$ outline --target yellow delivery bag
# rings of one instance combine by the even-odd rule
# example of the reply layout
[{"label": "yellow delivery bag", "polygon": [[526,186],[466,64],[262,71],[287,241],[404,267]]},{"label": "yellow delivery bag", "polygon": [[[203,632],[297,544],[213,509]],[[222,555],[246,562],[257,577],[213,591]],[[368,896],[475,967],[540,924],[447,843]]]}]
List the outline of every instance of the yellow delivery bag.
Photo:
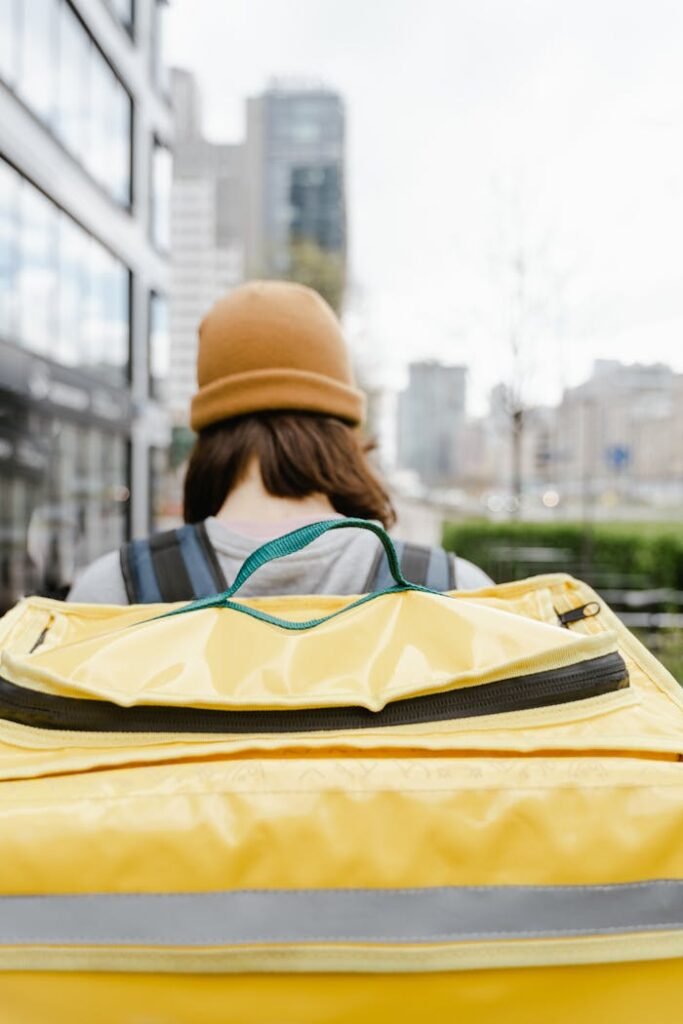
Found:
[{"label": "yellow delivery bag", "polygon": [[[677,1017],[683,992],[683,698],[677,683],[586,585],[565,575],[549,575],[478,591],[438,594],[404,580],[389,538],[374,524],[347,520],[316,524],[265,545],[248,558],[229,592],[185,605],[107,607],[27,598],[0,621],[0,1021],[4,1024],[178,1024],[460,1021],[515,1024],[624,1024]],[[353,525],[376,531],[386,548],[395,584],[378,595],[239,599],[240,585],[267,560],[298,550],[325,531]]]}]

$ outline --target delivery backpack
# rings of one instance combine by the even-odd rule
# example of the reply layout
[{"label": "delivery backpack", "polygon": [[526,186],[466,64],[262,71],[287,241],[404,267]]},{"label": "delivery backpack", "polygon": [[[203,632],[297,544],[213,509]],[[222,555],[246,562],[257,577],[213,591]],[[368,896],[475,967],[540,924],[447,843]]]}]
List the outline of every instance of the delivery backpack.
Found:
[{"label": "delivery backpack", "polygon": [[[0,1018],[4,1024],[134,1024],[473,1021],[477,1024],[626,1024],[677,1019],[683,996],[683,697],[676,682],[586,585],[564,575],[549,575],[472,592],[439,593],[406,580],[389,538],[371,522],[348,520],[315,524],[270,542],[251,554],[226,592],[181,605],[90,606],[29,597],[0,622]],[[328,530],[353,527],[375,530],[385,548],[393,583],[380,591],[353,597],[238,598],[241,585],[266,562],[297,550]]]}]

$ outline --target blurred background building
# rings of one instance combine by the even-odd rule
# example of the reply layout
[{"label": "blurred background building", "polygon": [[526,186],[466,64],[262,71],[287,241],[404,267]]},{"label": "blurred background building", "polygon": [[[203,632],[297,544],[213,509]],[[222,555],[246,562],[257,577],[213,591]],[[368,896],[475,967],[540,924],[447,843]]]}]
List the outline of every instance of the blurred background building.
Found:
[{"label": "blurred background building", "polygon": [[167,403],[175,428],[181,428],[187,424],[189,403],[196,386],[197,327],[205,313],[218,298],[244,279],[244,190],[243,147],[238,144],[214,144],[202,136],[201,107],[195,77],[187,72],[175,68],[172,73],[173,104],[175,113],[175,143],[171,211],[171,262],[172,280],[170,315],[171,361],[168,379]]},{"label": "blurred background building", "polygon": [[0,5],[0,503],[0,605],[4,608],[24,592],[39,589],[55,592],[71,580],[75,568],[120,543],[130,532],[143,533],[151,526],[155,451],[168,445],[167,417],[155,397],[152,368],[167,364],[168,228],[172,119],[161,52],[166,4],[151,0],[5,0]]},{"label": "blurred background building", "polygon": [[[628,517],[648,508],[653,515],[674,515],[683,503],[683,404],[683,376],[664,364],[623,364],[616,360],[597,360],[589,377],[579,385],[565,389],[557,405],[529,406],[523,410],[521,495],[512,495],[512,426],[505,384],[492,389],[487,415],[467,422],[461,435],[464,451],[460,466],[470,467],[459,481],[487,503],[489,492],[495,492],[488,511],[525,512],[526,516],[544,515],[552,508],[554,516],[594,518]],[[550,495],[550,504],[543,504],[544,495]],[[512,507],[521,501],[523,509]]]},{"label": "blurred background building", "polygon": [[344,175],[345,141],[345,113],[341,97],[334,91],[313,83],[277,80],[262,95],[248,99],[245,166],[246,170],[246,268],[249,277],[273,277],[294,279],[317,288],[337,311],[341,309],[346,271],[346,209]]},{"label": "blurred background building", "polygon": [[525,475],[529,483],[552,481],[567,501],[576,500],[610,506],[648,503],[670,508],[683,502],[683,469],[681,399],[683,395],[683,377],[664,364],[623,364],[615,360],[596,360],[591,375],[584,383],[566,390],[558,407],[546,410],[542,423],[538,416],[530,427],[525,464]]},{"label": "blurred background building", "polygon": [[462,431],[466,412],[466,367],[445,365],[435,360],[410,363],[408,386],[399,396],[398,411],[398,461],[401,468],[414,470],[426,484],[454,483],[461,474]]}]

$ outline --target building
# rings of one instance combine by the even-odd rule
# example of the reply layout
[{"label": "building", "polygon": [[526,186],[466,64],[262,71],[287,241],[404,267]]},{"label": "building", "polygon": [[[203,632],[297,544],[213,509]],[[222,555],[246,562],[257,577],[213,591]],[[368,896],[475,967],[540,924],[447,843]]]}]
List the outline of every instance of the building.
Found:
[{"label": "building", "polygon": [[339,311],[343,294],[346,253],[346,217],[344,164],[345,142],[345,114],[342,98],[333,91],[315,84],[276,81],[262,95],[249,99],[247,108],[246,169],[246,264],[249,277],[281,277],[299,280],[316,287]]},{"label": "building", "polygon": [[452,482],[458,479],[461,467],[460,435],[464,426],[466,405],[466,367],[445,365],[435,360],[410,363],[408,388],[399,395],[398,416],[398,454],[400,468],[415,470],[425,483],[432,485]]},{"label": "building", "polygon": [[623,364],[615,360],[596,360],[590,378],[579,386],[566,390],[557,411],[555,436],[550,459],[556,470],[556,476],[570,495],[580,495],[583,501],[616,501],[629,500],[663,501],[683,499],[683,480],[681,460],[681,422],[678,410],[682,378],[664,364]]},{"label": "building", "polygon": [[4,0],[0,7],[0,605],[4,608],[27,591],[59,592],[82,564],[150,527],[155,450],[168,443],[166,416],[155,399],[151,368],[165,366],[168,221],[172,119],[161,53],[165,4],[152,0]]},{"label": "building", "polygon": [[[557,493],[564,515],[608,517],[637,504],[677,507],[683,502],[683,377],[664,364],[624,364],[615,360],[596,360],[590,378],[577,386],[566,389],[559,404],[552,407],[532,407],[525,409],[522,448],[523,487],[529,509],[533,509],[545,492]],[[489,416],[492,484],[505,490],[510,488],[511,437],[510,418],[500,414],[500,387],[493,392]]]},{"label": "building", "polygon": [[181,429],[187,425],[189,404],[196,387],[197,328],[202,318],[217,298],[242,281],[244,260],[243,227],[243,148],[239,145],[213,144],[202,137],[200,104],[195,79],[188,71],[173,69],[172,86],[176,133],[171,198],[171,252],[172,278],[170,312],[171,366],[168,382],[167,403],[174,425]]}]

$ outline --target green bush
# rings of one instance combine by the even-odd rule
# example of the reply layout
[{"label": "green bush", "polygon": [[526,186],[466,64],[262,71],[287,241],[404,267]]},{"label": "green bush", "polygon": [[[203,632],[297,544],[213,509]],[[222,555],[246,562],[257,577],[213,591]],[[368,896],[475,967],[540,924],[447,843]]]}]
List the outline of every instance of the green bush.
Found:
[{"label": "green bush", "polygon": [[668,588],[683,590],[683,531],[674,525],[632,524],[598,524],[587,530],[582,523],[553,524],[520,522],[493,523],[486,520],[476,520],[462,523],[446,522],[443,528],[443,546],[481,566],[497,583],[546,572],[567,572],[581,577],[598,587]]}]

